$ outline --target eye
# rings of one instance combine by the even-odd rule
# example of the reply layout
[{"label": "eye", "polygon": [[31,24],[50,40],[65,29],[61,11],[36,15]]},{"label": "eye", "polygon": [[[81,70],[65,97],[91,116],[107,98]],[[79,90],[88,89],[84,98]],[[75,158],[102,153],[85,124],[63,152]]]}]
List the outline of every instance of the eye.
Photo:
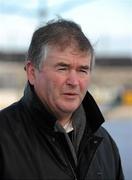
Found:
[{"label": "eye", "polygon": [[63,71],[67,70],[67,68],[65,67],[60,67],[62,68],[58,68],[58,70]]},{"label": "eye", "polygon": [[80,72],[87,73],[87,70],[80,70]]},{"label": "eye", "polygon": [[80,69],[79,72],[81,73],[88,74],[89,70],[87,69]]},{"label": "eye", "polygon": [[65,65],[61,65],[57,67],[57,70],[60,71],[67,71],[69,67],[70,66]]},{"label": "eye", "polygon": [[78,72],[83,75],[87,75],[89,73],[90,69],[91,68],[87,65],[83,65],[85,66],[81,65],[83,66],[78,67]]}]

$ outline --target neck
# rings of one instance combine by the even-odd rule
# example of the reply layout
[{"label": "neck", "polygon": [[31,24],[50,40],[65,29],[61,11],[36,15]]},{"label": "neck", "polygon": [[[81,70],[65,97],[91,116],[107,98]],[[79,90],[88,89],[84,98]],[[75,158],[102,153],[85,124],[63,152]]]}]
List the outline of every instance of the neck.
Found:
[{"label": "neck", "polygon": [[58,120],[57,120],[60,125],[64,127],[65,125],[66,124],[71,121],[71,115],[66,116],[60,117],[59,116]]}]

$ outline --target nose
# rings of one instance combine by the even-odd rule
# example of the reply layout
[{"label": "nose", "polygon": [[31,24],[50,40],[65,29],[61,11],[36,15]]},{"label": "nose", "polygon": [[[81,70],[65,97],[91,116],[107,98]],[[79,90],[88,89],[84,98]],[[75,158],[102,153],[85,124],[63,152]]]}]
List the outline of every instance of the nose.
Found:
[{"label": "nose", "polygon": [[76,71],[73,70],[69,72],[67,79],[67,85],[73,86],[77,86],[79,83],[79,79]]}]

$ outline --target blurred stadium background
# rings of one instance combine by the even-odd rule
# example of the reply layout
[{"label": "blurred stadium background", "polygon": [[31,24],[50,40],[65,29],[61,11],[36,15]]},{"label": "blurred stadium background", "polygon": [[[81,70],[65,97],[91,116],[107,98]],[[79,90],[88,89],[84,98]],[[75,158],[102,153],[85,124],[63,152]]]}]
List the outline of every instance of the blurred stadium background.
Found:
[{"label": "blurred stadium background", "polygon": [[106,127],[113,135],[119,145],[123,161],[123,165],[125,170],[126,179],[128,180],[132,176],[131,172],[132,166],[132,157],[130,151],[132,151],[132,143],[127,144],[126,142],[130,137],[130,131],[132,131],[132,55],[132,25],[131,21],[132,17],[132,0],[126,0],[109,1],[101,0],[60,0],[56,1],[52,0],[25,0],[21,1],[13,0],[8,1],[0,0],[0,21],[1,19],[0,28],[0,109],[1,109],[18,100],[22,96],[24,87],[26,82],[26,77],[24,69],[24,63],[25,57],[31,38],[32,34],[37,27],[54,18],[59,17],[65,18],[76,21],[82,28],[86,35],[91,41],[94,46],[96,53],[96,65],[92,75],[92,82],[89,90],[95,98],[101,109],[106,119]]}]

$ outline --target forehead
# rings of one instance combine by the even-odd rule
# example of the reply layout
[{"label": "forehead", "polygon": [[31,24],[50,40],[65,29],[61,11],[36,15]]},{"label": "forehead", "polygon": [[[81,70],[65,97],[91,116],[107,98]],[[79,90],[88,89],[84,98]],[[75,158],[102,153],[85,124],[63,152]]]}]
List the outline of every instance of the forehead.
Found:
[{"label": "forehead", "polygon": [[67,60],[71,59],[78,60],[88,61],[87,62],[91,60],[91,53],[87,51],[83,52],[85,51],[82,51],[78,50],[75,46],[71,45],[73,46],[69,46],[64,49],[60,49],[62,48],[58,46],[47,46],[45,49],[45,60],[50,61],[50,59],[56,59],[60,60],[59,59]]}]

